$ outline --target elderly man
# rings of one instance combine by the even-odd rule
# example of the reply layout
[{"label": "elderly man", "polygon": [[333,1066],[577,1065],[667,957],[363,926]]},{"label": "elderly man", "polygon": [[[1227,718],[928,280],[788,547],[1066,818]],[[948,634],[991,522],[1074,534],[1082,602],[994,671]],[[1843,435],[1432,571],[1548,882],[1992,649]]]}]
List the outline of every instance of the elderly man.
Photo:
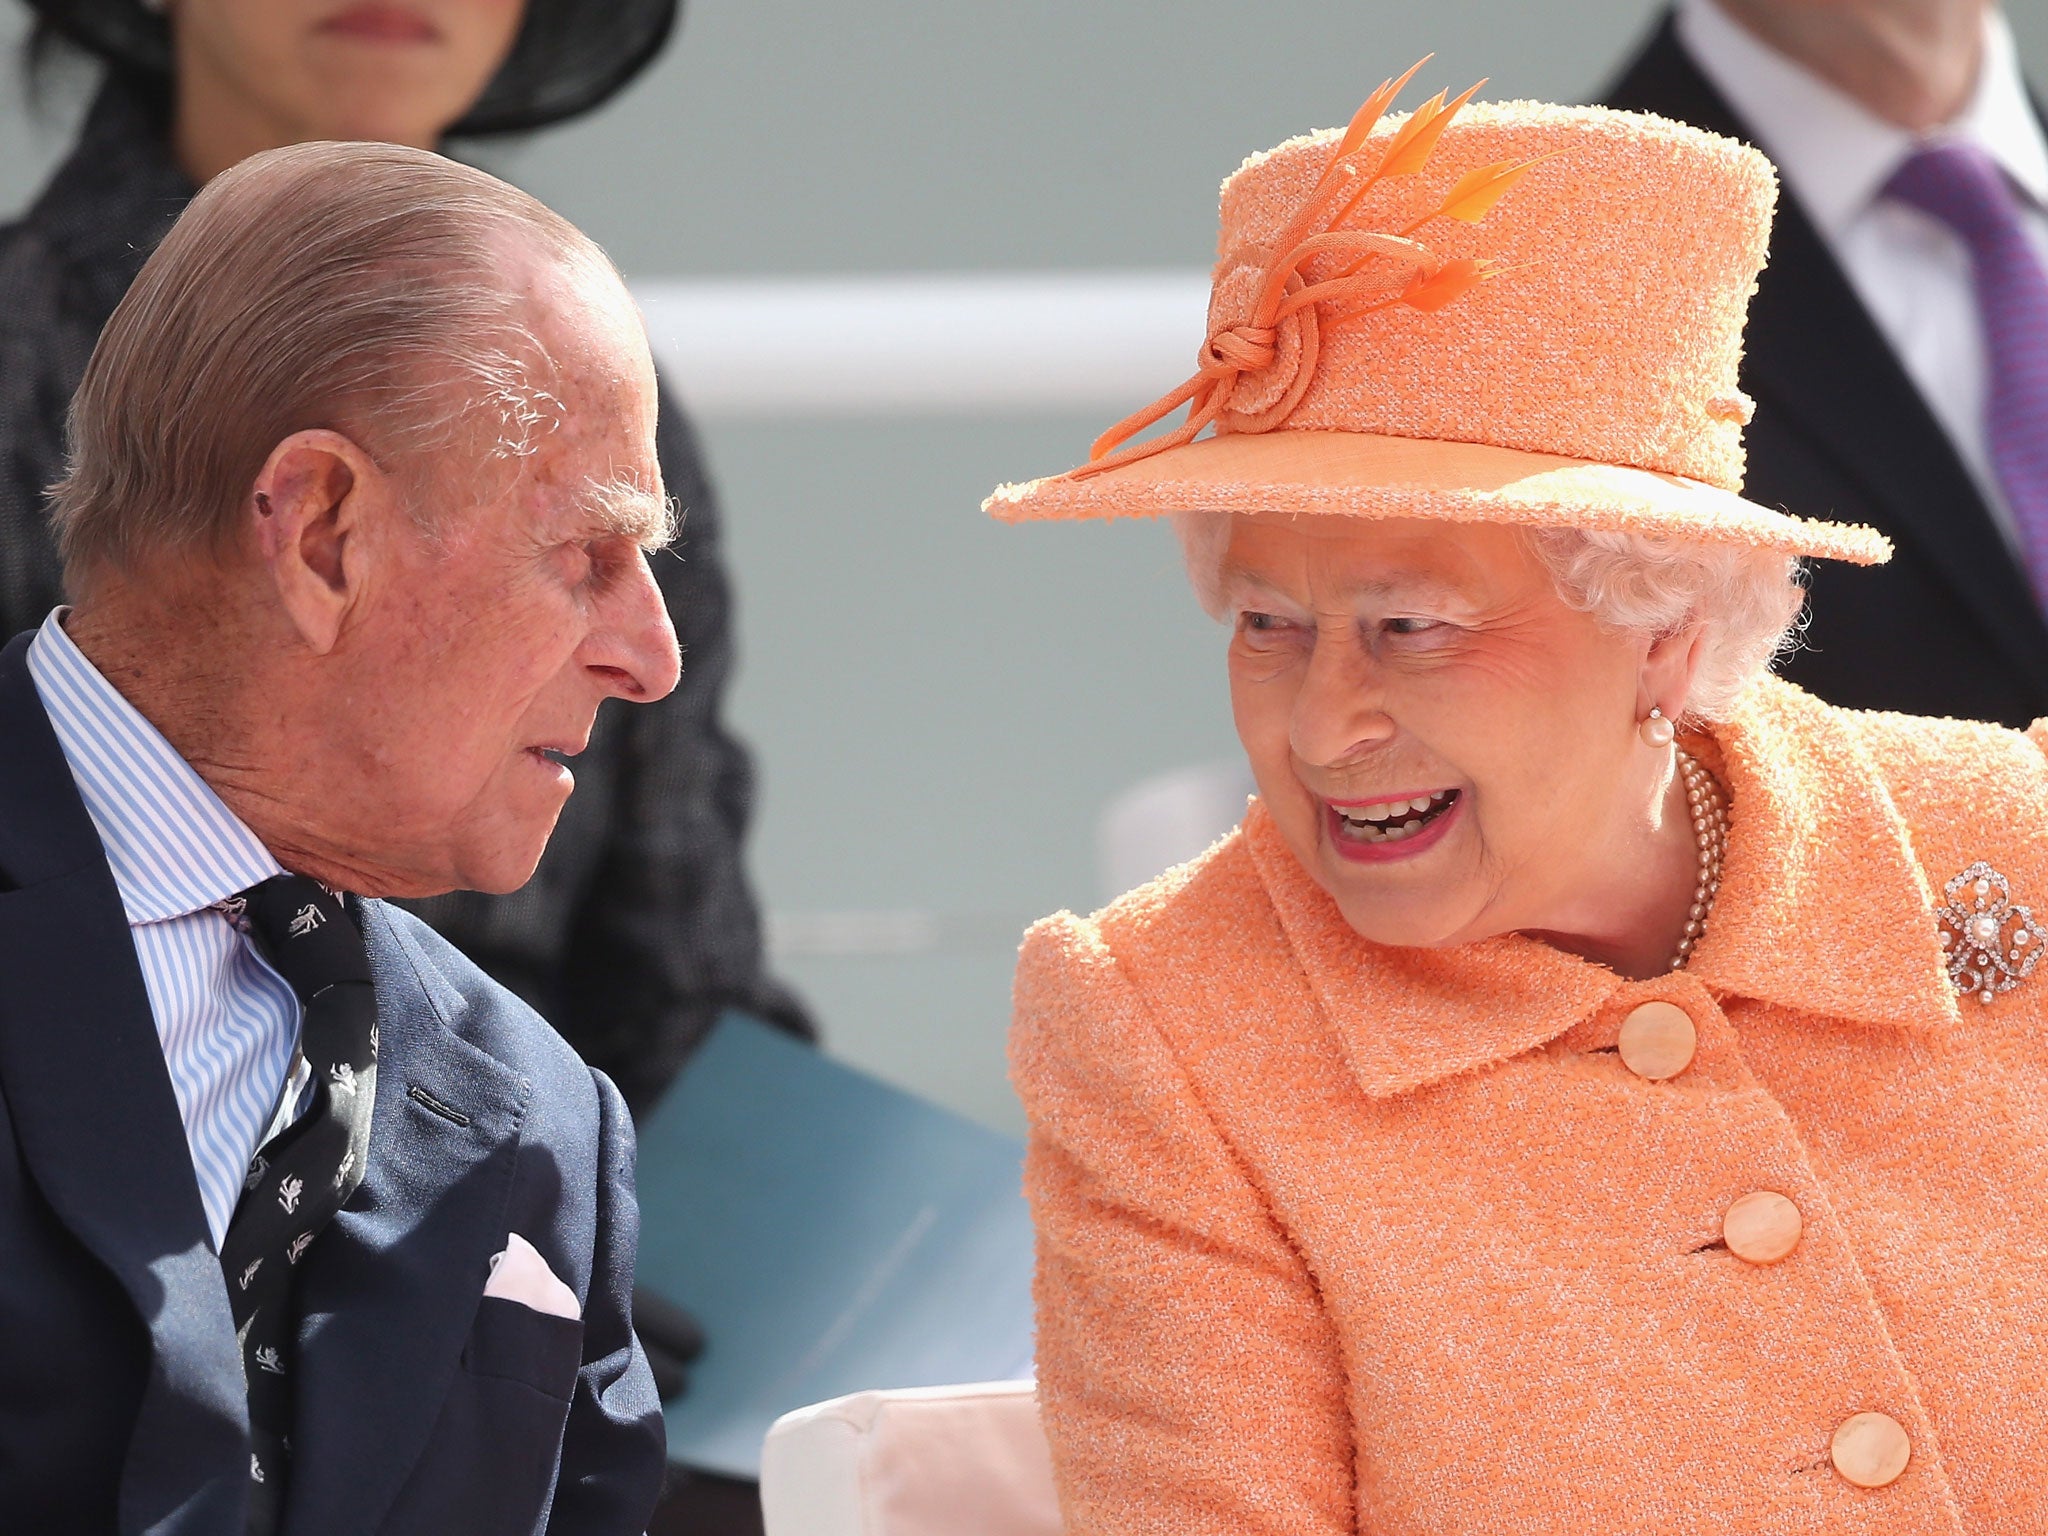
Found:
[{"label": "elderly man", "polygon": [[592,243],[520,192],[434,155],[382,145],[308,145],[258,156],[211,182],[151,259],[104,333],[73,406],[71,470],[56,494],[73,604],[0,652],[0,1406],[0,1524],[26,1532],[639,1532],[663,1465],[657,1399],[628,1315],[636,1227],[630,1128],[619,1097],[530,1011],[384,897],[516,888],[532,871],[573,783],[569,767],[604,700],[655,701],[677,683],[677,645],[644,554],[670,532],[655,455],[656,388],[638,320],[616,275]]}]

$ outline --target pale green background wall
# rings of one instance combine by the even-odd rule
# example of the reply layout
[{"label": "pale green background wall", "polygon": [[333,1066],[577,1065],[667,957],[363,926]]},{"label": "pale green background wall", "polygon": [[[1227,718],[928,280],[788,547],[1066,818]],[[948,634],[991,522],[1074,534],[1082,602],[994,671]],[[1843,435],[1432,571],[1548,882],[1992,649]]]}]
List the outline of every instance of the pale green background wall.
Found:
[{"label": "pale green background wall", "polygon": [[[723,494],[739,591],[742,670],[730,713],[758,753],[763,782],[752,863],[766,905],[788,915],[884,913],[904,953],[785,957],[840,1054],[999,1126],[1017,1125],[1000,1053],[1014,936],[1034,914],[1096,904],[1092,820],[1108,797],[1143,775],[1232,750],[1220,679],[1220,638],[1186,597],[1167,530],[1149,526],[1005,529],[984,522],[976,505],[993,483],[1070,465],[1104,422],[1092,414],[1019,418],[704,421],[705,446]],[[596,234],[632,278],[920,270],[1166,268],[1207,264],[1217,182],[1248,151],[1344,118],[1377,81],[1434,47],[1429,88],[1491,74],[1490,96],[1585,97],[1650,22],[1651,0],[1438,0],[1431,5],[1054,0],[694,0],[675,48],[634,91],[595,119],[487,159]],[[37,120],[10,74],[0,98],[0,210],[19,204],[63,146],[72,110],[61,100]],[[2035,79],[2048,79],[2048,4],[2024,0],[2011,13]],[[0,0],[0,49],[19,36],[18,7]]]}]

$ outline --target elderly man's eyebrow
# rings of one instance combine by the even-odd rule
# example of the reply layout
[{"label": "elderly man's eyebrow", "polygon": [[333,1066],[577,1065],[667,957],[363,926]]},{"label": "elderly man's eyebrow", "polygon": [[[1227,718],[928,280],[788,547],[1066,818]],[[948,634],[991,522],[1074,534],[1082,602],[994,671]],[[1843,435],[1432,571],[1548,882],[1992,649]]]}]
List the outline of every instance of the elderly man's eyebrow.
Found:
[{"label": "elderly man's eyebrow", "polygon": [[598,532],[609,536],[627,538],[650,550],[670,543],[678,532],[680,517],[673,501],[649,490],[636,480],[622,478],[589,484],[577,499]]}]

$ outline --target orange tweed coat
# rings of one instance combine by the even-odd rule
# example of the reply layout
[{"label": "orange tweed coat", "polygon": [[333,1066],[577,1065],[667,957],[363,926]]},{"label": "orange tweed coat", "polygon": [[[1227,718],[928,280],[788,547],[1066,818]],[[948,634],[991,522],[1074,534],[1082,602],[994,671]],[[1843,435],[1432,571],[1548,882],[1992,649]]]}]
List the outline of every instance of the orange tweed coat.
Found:
[{"label": "orange tweed coat", "polygon": [[[2048,916],[2048,732],[1839,711],[1779,682],[1762,683],[1705,750],[1732,795],[1732,833],[1718,905],[1688,970],[1638,983],[1519,935],[1439,951],[1378,948],[1353,934],[1258,810],[1210,853],[1086,919],[1062,913],[1032,928],[1018,975],[1012,1066],[1032,1124],[1026,1179],[1039,1226],[1040,1394],[1069,1529],[1077,1536],[1441,1536],[1445,1533],[2037,1533],[2048,1529],[2048,965],[1988,1005],[1956,995],[1945,972],[1936,913],[1948,880],[1983,859]],[[1668,1082],[1634,1077],[1614,1050],[1621,1018],[1648,998],[1677,1003],[1698,1027],[1697,1057]],[[1787,1194],[1805,1218],[1800,1246],[1775,1266],[1750,1266],[1719,1244],[1723,1211],[1755,1189]],[[1888,1487],[1856,1487],[1829,1460],[1836,1426],[1866,1409],[1890,1414],[1910,1435],[1911,1462]]]}]

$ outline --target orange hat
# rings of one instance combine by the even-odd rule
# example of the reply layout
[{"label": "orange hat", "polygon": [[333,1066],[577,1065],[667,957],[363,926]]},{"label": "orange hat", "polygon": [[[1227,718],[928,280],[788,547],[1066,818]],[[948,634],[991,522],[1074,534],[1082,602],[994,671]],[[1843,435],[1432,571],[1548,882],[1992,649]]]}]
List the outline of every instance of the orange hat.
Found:
[{"label": "orange hat", "polygon": [[[1742,499],[1742,431],[1752,405],[1736,386],[1747,303],[1765,256],[1777,182],[1767,158],[1740,143],[1650,115],[1524,102],[1466,107],[1472,92],[1384,122],[1380,115],[1414,70],[1378,90],[1346,130],[1306,135],[1250,159],[1224,184],[1208,331],[1192,379],[1101,437],[1088,464],[1062,475],[999,488],[983,507],[1006,520],[1143,516],[1195,510],[1308,512],[1520,523],[1734,541],[1870,565],[1889,558],[1889,543],[1869,528],[1801,520]],[[1172,433],[1130,441],[1185,403],[1189,417]]]}]

